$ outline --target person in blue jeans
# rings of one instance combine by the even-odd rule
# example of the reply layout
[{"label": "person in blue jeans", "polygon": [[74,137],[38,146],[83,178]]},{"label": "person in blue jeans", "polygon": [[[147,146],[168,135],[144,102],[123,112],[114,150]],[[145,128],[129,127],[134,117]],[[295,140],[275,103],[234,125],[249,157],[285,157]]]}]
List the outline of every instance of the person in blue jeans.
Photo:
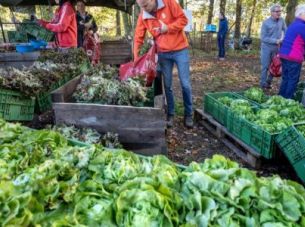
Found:
[{"label": "person in blue jeans", "polygon": [[224,60],[225,56],[225,41],[228,30],[228,23],[227,19],[224,14],[225,13],[220,12],[219,17],[219,29],[217,34],[218,48],[219,49],[218,58],[220,60]]},{"label": "person in blue jeans", "polygon": [[295,13],[295,18],[294,22],[290,24],[288,28],[281,47],[279,53],[281,58],[282,64],[282,81],[280,86],[279,95],[285,98],[292,99],[296,90],[299,80],[301,72],[302,64],[304,59],[305,49],[305,4],[297,6]]},{"label": "person in blue jeans", "polygon": [[144,41],[146,33],[149,32],[153,38],[157,47],[158,59],[164,79],[164,84],[167,102],[168,106],[167,111],[167,127],[173,127],[174,111],[174,97],[172,88],[173,70],[174,65],[176,65],[178,69],[178,73],[182,90],[184,105],[184,126],[188,128],[193,128],[192,109],[192,92],[190,80],[190,61],[188,48],[189,44],[184,29],[188,22],[188,20],[177,0],[137,0],[137,3],[141,9],[138,19],[134,37],[134,59],[139,58],[139,51]]},{"label": "person in blue jeans", "polygon": [[190,81],[190,64],[189,52],[188,48],[179,51],[163,52],[158,53],[158,60],[161,67],[164,78],[165,91],[167,99],[168,111],[167,109],[168,121],[168,127],[173,127],[173,118],[175,109],[174,102],[174,97],[172,88],[173,68],[175,63],[178,70],[178,74],[180,82],[182,88],[182,92],[184,105],[184,117],[185,115],[184,123],[186,127],[190,128],[193,126],[192,117],[192,91]]}]

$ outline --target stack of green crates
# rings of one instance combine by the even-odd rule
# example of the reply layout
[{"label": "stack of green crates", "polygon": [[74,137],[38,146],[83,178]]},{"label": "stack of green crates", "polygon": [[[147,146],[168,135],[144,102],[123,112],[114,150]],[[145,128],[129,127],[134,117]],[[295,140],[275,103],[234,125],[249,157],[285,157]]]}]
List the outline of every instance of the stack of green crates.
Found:
[{"label": "stack of green crates", "polygon": [[25,98],[21,93],[5,89],[0,89],[0,117],[8,121],[30,121],[33,119],[34,113],[35,102],[35,98]]},{"label": "stack of green crates", "polygon": [[239,97],[235,94],[231,92],[218,92],[216,93],[207,93],[204,98],[204,112],[208,113],[209,114],[216,120],[220,123],[225,126],[227,126],[227,115],[229,108],[222,103],[218,101],[218,98],[225,97],[225,96],[229,97],[233,99],[238,99]]},{"label": "stack of green crates", "polygon": [[28,42],[28,39],[26,34],[15,31],[7,31],[7,33],[8,39],[10,43]]},{"label": "stack of green crates", "polygon": [[259,126],[241,117],[237,114],[229,110],[227,116],[227,127],[228,131],[238,138],[251,147],[257,152],[267,159],[270,159],[274,157],[276,148],[275,143],[275,138],[278,134],[272,134],[266,131]]},{"label": "stack of green crates", "polygon": [[[218,92],[216,93],[209,93],[205,96],[204,101],[204,112],[209,114],[217,121],[226,127],[230,133],[231,133],[246,144],[253,148],[256,152],[268,159],[273,158],[275,154],[275,136],[278,134],[271,134],[264,130],[260,127],[239,116],[239,115],[231,111],[229,107],[218,101],[218,98],[227,96],[227,97],[235,99],[246,99],[240,94],[233,92]],[[255,111],[261,108],[260,104],[257,103],[250,100],[248,100],[252,106]]]},{"label": "stack of green crates", "polygon": [[39,25],[28,20],[26,20],[25,19],[24,24],[20,24],[20,25],[18,28],[18,29],[21,33],[30,35],[30,36],[34,37],[39,40],[43,40],[47,42],[51,41],[54,35],[54,33],[40,26]]},{"label": "stack of green crates", "polygon": [[276,141],[280,148],[285,154],[289,161],[292,165],[300,179],[305,183],[305,139],[303,135],[296,129],[297,125],[291,127],[287,129],[276,137]]}]

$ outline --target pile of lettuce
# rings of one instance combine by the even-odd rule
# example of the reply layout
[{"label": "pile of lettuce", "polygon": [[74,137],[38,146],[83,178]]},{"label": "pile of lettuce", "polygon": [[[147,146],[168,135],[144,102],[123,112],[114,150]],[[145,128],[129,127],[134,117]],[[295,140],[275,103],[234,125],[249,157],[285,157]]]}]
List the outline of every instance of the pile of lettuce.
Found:
[{"label": "pile of lettuce", "polygon": [[261,103],[265,103],[263,102],[267,101],[268,97],[264,94],[264,92],[261,88],[253,87],[254,88],[250,88],[245,91],[243,95],[247,98],[256,102]]},{"label": "pile of lettuce", "polygon": [[299,103],[295,101],[290,99],[286,99],[280,96],[272,96],[265,102],[261,104],[260,110],[248,101],[244,99],[234,99],[226,96],[218,98],[218,101],[229,107],[231,110],[239,116],[248,120],[261,127],[265,130],[271,133],[278,133],[291,126],[295,123],[305,121],[305,108]]},{"label": "pile of lettuce", "polygon": [[100,146],[73,147],[69,145],[66,139],[57,132],[47,130],[33,131],[18,124],[11,124],[0,120],[0,226],[7,226],[135,226],[182,226],[186,227],[201,226],[266,226],[305,226],[305,189],[295,182],[284,180],[276,176],[267,178],[257,177],[255,172],[239,167],[237,163],[231,161],[221,156],[215,156],[200,164],[194,162],[184,169],[178,167],[164,156],[157,156],[146,158],[124,150],[108,150]]},{"label": "pile of lettuce", "polygon": [[0,75],[1,73],[0,82],[0,88],[12,90],[20,92],[28,97],[33,97],[40,93],[49,92],[56,85],[64,80],[67,80],[80,74],[80,70],[77,65],[71,63],[63,65],[64,64],[56,64],[51,61],[47,61],[43,63],[41,62],[35,62],[32,66],[19,69],[11,67],[5,68],[0,68]]},{"label": "pile of lettuce", "polygon": [[77,102],[94,103],[113,105],[141,106],[143,106],[145,101],[147,101],[147,90],[149,89],[144,86],[144,81],[139,78],[130,78],[125,81],[120,81],[118,75],[118,69],[107,65],[100,64],[93,69],[89,71],[83,76],[74,93],[73,92],[73,97]]},{"label": "pile of lettuce", "polygon": [[89,144],[98,144],[103,146],[107,148],[116,148],[114,149],[122,148],[122,144],[120,144],[119,139],[119,135],[116,133],[108,132],[104,134],[100,134],[97,130],[89,128],[78,128],[72,125],[67,125],[63,124],[61,125],[49,125],[45,128],[55,131],[56,131],[63,135],[64,137]]}]

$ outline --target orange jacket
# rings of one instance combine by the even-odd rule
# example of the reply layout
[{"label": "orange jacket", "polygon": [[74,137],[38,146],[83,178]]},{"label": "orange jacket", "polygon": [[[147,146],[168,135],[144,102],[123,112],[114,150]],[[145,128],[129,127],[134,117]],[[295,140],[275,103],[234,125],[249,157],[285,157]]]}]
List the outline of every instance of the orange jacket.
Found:
[{"label": "orange jacket", "polygon": [[69,2],[65,2],[62,7],[56,9],[56,11],[54,15],[54,17],[51,22],[48,22],[43,20],[39,20],[39,24],[45,28],[51,31],[56,33],[56,35],[59,47],[68,48],[73,47],[77,47],[77,29],[76,14],[72,4]]},{"label": "orange jacket", "polygon": [[[153,37],[157,45],[158,52],[164,52],[175,51],[183,49],[188,47],[188,42],[186,36],[184,32],[184,28],[187,24],[188,20],[179,4],[176,0],[157,0],[158,6],[155,16],[152,15],[142,10],[142,11],[139,15],[135,32],[134,43],[134,59],[138,58],[138,54],[140,49],[144,42],[146,31],[148,31]],[[167,33],[161,34],[157,28],[161,28],[161,23],[158,21],[160,20],[167,25],[168,29]]]}]

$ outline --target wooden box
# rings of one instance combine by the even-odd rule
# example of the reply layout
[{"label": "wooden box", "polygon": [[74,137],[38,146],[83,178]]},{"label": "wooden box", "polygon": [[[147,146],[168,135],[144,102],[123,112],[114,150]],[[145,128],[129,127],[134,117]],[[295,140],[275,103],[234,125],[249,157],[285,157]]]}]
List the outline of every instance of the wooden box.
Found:
[{"label": "wooden box", "polygon": [[165,130],[166,126],[165,117],[163,106],[163,96],[155,96],[155,107],[139,107],[112,105],[107,105],[84,103],[72,103],[72,95],[81,79],[81,75],[53,92],[52,93],[53,108],[55,113],[56,124],[63,124],[74,125],[78,127],[94,128],[101,133],[111,132],[118,133],[120,142],[123,144],[124,148],[144,155],[167,154],[167,149],[165,137]]}]

